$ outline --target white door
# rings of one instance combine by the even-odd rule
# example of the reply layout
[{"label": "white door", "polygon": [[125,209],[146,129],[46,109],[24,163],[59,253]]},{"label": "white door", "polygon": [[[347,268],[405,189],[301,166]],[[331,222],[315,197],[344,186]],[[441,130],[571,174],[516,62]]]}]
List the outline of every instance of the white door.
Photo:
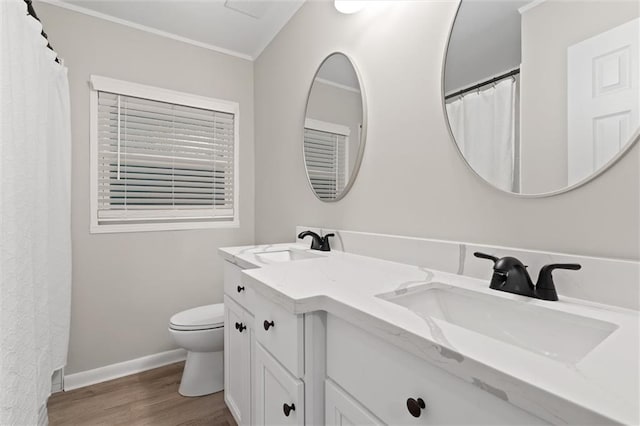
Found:
[{"label": "white door", "polygon": [[325,424],[330,426],[365,425],[384,425],[384,423],[377,418],[329,379],[325,379]]},{"label": "white door", "polygon": [[568,184],[572,185],[587,177],[600,168],[615,156],[628,141],[639,125],[640,94],[639,77],[640,26],[638,18],[576,44],[568,48]]},{"label": "white door", "polygon": [[258,343],[256,343],[255,352],[255,370],[254,393],[256,425],[304,425],[304,386],[303,382],[295,378]]},{"label": "white door", "polygon": [[224,391],[225,401],[239,425],[251,425],[251,350],[250,346],[251,338],[250,334],[252,330],[251,326],[252,322],[248,320],[250,316],[238,305],[225,295],[224,299],[225,311],[225,323],[224,332],[225,342],[224,359],[225,387]]}]

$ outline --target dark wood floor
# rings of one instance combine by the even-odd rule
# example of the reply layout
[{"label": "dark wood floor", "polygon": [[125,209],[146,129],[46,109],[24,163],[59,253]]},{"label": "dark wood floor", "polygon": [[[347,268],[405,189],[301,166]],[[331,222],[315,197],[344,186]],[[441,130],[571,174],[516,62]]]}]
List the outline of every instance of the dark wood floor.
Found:
[{"label": "dark wood floor", "polygon": [[51,396],[48,404],[49,422],[50,426],[85,425],[152,425],[167,426],[188,425],[192,426],[201,425],[236,426],[235,421],[224,403],[223,392],[201,397],[187,398],[177,394],[184,363],[178,363],[156,369],[110,381],[66,392],[56,393]]}]

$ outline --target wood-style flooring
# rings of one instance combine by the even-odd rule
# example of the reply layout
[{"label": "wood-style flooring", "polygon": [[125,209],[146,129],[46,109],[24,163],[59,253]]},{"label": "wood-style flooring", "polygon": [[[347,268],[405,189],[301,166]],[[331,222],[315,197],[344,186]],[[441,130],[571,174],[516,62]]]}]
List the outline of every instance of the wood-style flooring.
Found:
[{"label": "wood-style flooring", "polygon": [[49,426],[86,425],[123,425],[194,426],[198,425],[237,426],[224,402],[223,391],[208,396],[187,398],[179,395],[178,388],[184,363],[177,363],[156,369],[70,391],[56,393],[51,396],[48,403]]}]

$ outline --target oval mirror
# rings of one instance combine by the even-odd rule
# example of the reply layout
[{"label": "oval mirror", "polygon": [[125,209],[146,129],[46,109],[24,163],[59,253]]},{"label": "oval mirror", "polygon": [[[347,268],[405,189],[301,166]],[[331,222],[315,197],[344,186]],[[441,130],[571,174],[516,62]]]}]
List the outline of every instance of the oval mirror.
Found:
[{"label": "oval mirror", "polygon": [[444,68],[443,85],[445,107],[451,132],[460,152],[470,167],[483,179],[501,190],[523,195],[552,195],[574,188],[587,182],[616,162],[638,140],[640,107],[639,64],[640,49],[639,2],[614,0],[510,0],[462,0],[451,31]]},{"label": "oval mirror", "polygon": [[314,77],[308,96],[304,125],[303,148],[305,167],[309,183],[316,196],[323,201],[337,201],[343,197],[354,183],[362,158],[366,135],[366,117],[364,93],[361,86],[359,76],[353,63],[347,56],[341,53],[333,53],[322,62]]}]

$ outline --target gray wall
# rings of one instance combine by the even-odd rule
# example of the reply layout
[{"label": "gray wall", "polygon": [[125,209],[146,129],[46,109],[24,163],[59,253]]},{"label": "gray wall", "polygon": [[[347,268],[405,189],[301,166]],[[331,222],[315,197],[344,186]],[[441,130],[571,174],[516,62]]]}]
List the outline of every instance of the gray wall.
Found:
[{"label": "gray wall", "polygon": [[[45,4],[39,3],[36,8],[50,39],[68,67],[71,93],[72,135],[72,221],[73,257],[72,316],[69,358],[66,373],[78,372],[174,348],[166,329],[171,315],[185,308],[222,301],[223,287],[222,262],[217,254],[218,247],[253,243],[254,237],[253,63],[249,62]],[[240,105],[240,229],[200,230],[110,234],[93,235],[89,233],[89,96],[88,79],[93,74],[235,101]]]},{"label": "gray wall", "polygon": [[[404,2],[377,2],[355,15],[340,15],[329,2],[306,2],[255,63],[256,153],[256,241],[261,242],[291,241],[295,224],[456,240],[589,255],[639,259],[640,148],[637,144],[617,165],[589,184],[571,192],[550,198],[524,199],[499,192],[478,179],[462,160],[450,139],[443,114],[441,91],[441,77],[443,54],[457,2],[408,1]],[[368,102],[368,139],[360,173],[350,193],[340,202],[324,203],[317,200],[308,187],[299,143],[307,92],[317,66],[326,55],[339,49],[351,56],[360,70]]]},{"label": "gray wall", "polygon": [[447,93],[468,87],[520,66],[521,56],[521,18],[518,9],[529,1],[523,0],[464,0],[461,4],[456,19],[448,49],[446,61],[445,92]]},{"label": "gray wall", "polygon": [[637,1],[592,1],[547,1],[525,12],[522,16],[521,122],[521,188],[523,193],[542,193],[556,190],[568,186],[568,159],[567,140],[568,136],[567,63],[567,47],[611,29],[638,17],[640,5]]}]

